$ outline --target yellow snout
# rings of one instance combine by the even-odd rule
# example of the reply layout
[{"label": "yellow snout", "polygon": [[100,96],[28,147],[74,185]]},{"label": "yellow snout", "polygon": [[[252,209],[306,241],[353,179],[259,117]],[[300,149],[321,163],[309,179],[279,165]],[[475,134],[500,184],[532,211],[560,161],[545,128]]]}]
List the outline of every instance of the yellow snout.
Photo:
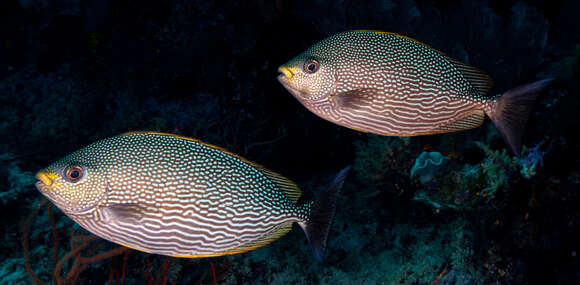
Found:
[{"label": "yellow snout", "polygon": [[40,181],[46,186],[51,186],[53,182],[56,177],[56,174],[51,172],[40,171],[36,174],[36,178]]},{"label": "yellow snout", "polygon": [[295,67],[289,67],[281,66],[280,68],[279,66],[278,72],[282,73],[287,79],[291,79],[294,75],[295,74],[299,72],[299,69]]}]

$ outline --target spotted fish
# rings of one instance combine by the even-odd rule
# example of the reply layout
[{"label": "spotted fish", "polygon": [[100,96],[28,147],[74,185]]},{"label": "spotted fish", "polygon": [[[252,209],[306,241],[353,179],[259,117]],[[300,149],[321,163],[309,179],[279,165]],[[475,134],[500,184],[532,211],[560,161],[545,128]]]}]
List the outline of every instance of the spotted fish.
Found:
[{"label": "spotted fish", "polygon": [[303,228],[317,258],[322,259],[338,192],[348,171],[348,167],[342,170],[331,184],[316,200],[297,204],[301,191],[295,183],[257,164],[219,148],[191,138],[161,133],[135,132],[109,138],[96,142],[69,155],[37,173],[37,189],[79,225],[98,236],[112,242],[145,252],[178,257],[197,258],[242,253],[268,244],[291,230],[295,221]]},{"label": "spotted fish", "polygon": [[501,95],[493,96],[486,95],[492,84],[490,77],[477,69],[453,59],[421,42],[396,34],[377,31],[360,30],[343,32],[322,40],[279,68],[278,81],[310,111],[329,121],[355,130],[389,136],[411,136],[435,134],[459,131],[479,127],[483,122],[485,113],[491,118],[511,150],[518,156],[524,127],[534,100],[552,79],[545,79],[510,90]]}]

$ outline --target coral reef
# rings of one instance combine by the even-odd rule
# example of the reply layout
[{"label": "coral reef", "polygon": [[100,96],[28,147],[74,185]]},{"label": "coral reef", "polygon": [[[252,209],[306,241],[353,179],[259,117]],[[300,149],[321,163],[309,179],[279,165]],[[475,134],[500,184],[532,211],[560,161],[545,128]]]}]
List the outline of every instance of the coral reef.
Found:
[{"label": "coral reef", "polygon": [[437,174],[438,170],[442,168],[445,162],[448,158],[444,157],[441,153],[437,152],[422,152],[416,160],[413,166],[410,171],[410,178],[412,179],[417,175],[422,185],[428,184]]},{"label": "coral reef", "polygon": [[[140,284],[344,284],[580,284],[577,242],[580,238],[580,191],[580,142],[577,138],[580,80],[580,31],[576,21],[579,1],[441,1],[419,0],[385,1],[231,1],[206,1],[196,0],[150,1],[0,0],[0,193],[2,232],[0,274],[1,284],[30,284],[34,281],[26,267],[25,255],[33,273],[43,283],[56,283],[54,265],[76,247],[70,245],[75,236],[89,235],[53,207],[49,216],[45,206],[30,220],[27,237],[29,246],[25,254],[20,219],[35,211],[40,195],[33,187],[36,170],[95,140],[128,131],[148,130],[177,133],[219,145],[295,180],[304,190],[303,202],[315,196],[339,168],[354,165],[339,199],[324,263],[315,262],[303,233],[297,228],[271,245],[240,255],[191,260],[168,258],[130,251],[91,263],[75,262],[76,255],[61,264],[60,275],[64,282],[71,271],[78,282]],[[491,96],[539,78],[556,77],[549,91],[540,97],[528,120],[520,159],[510,154],[492,123],[487,120],[482,127],[459,133],[403,138],[368,135],[333,125],[309,113],[276,82],[277,67],[325,36],[348,29],[378,29],[410,36],[488,73],[496,81]],[[105,253],[118,247],[103,240],[92,240],[80,253],[79,258]]]}]

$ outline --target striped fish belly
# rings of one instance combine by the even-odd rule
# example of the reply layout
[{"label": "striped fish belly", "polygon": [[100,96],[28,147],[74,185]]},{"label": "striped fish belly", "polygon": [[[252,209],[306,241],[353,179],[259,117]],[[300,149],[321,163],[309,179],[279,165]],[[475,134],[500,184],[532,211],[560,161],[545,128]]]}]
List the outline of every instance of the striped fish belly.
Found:
[{"label": "striped fish belly", "polygon": [[483,107],[479,104],[468,99],[458,97],[447,94],[436,94],[439,96],[427,96],[429,91],[418,90],[406,95],[400,96],[391,94],[383,100],[371,102],[367,104],[353,103],[335,108],[326,108],[327,116],[331,118],[330,120],[340,125],[353,129],[382,135],[399,136],[412,136],[451,132],[473,128],[478,126],[484,121],[484,114]]},{"label": "striped fish belly", "polygon": [[106,204],[91,217],[76,217],[76,221],[90,231],[108,240],[146,252],[182,257],[205,257],[243,252],[264,245],[288,231],[292,223],[299,220],[296,207],[265,175],[253,166],[233,155],[194,141],[180,139],[169,136],[141,137],[137,136],[124,137],[129,141],[126,145],[140,145],[136,148],[124,148],[112,164],[107,180],[109,188]]}]

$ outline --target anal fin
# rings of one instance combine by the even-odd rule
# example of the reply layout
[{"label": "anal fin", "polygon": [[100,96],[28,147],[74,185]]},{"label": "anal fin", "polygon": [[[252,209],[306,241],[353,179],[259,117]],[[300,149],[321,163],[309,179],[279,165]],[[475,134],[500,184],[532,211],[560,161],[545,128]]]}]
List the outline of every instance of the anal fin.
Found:
[{"label": "anal fin", "polygon": [[484,110],[474,110],[474,111],[463,117],[459,119],[443,125],[439,126],[433,130],[433,133],[444,133],[460,131],[466,130],[478,127],[483,123],[484,119]]},{"label": "anal fin", "polygon": [[229,254],[240,253],[252,250],[266,245],[278,239],[289,232],[292,228],[293,222],[286,222],[262,237],[256,240],[238,247],[231,250],[224,254]]},{"label": "anal fin", "polygon": [[236,254],[241,253],[247,252],[266,245],[270,243],[284,235],[289,232],[292,228],[293,222],[288,222],[281,225],[274,229],[269,233],[255,240],[237,247],[231,249],[223,252],[219,252],[214,254],[199,255],[191,256],[182,256],[174,255],[174,257],[192,258],[211,257],[215,257],[219,256]]}]

